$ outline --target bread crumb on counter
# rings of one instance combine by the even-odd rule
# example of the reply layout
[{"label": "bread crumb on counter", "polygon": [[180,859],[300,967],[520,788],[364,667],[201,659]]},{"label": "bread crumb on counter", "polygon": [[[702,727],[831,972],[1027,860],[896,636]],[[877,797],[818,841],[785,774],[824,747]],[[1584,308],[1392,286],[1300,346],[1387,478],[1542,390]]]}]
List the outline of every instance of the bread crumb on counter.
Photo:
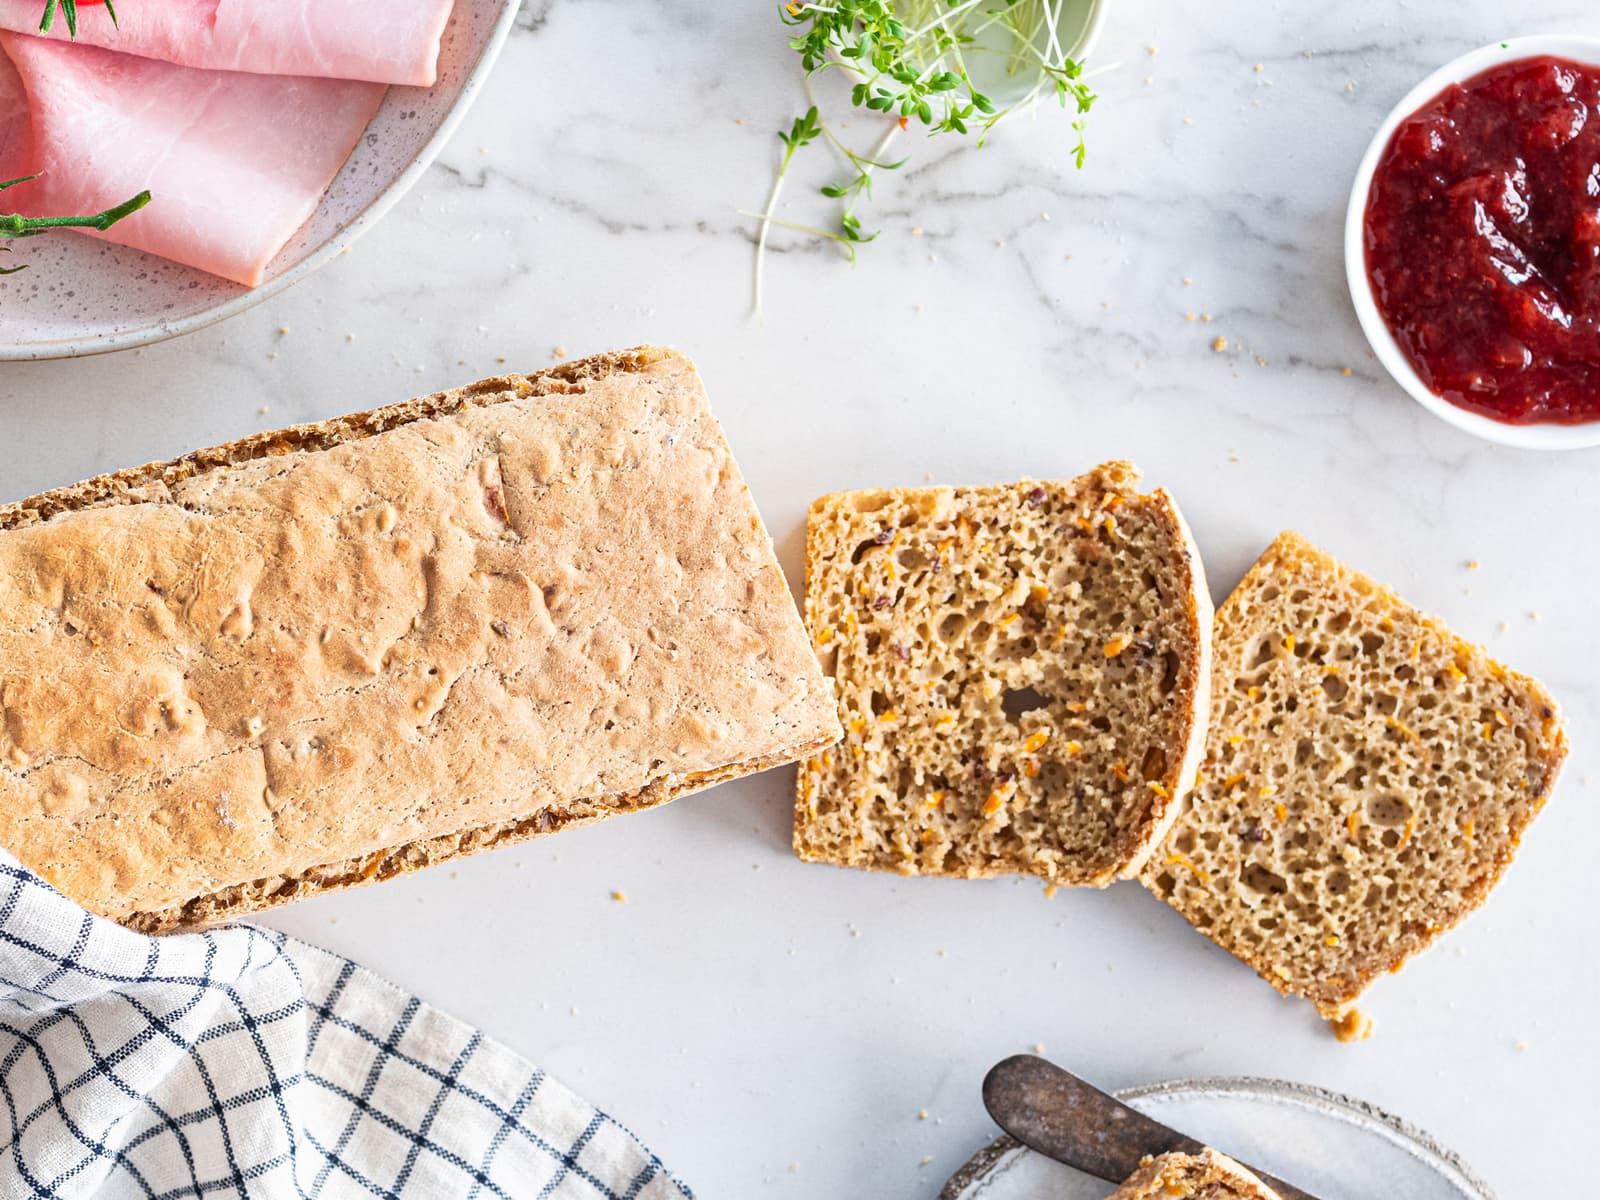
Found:
[{"label": "bread crumb on counter", "polygon": [[1228,342],[1225,337],[1219,336],[1212,341],[1212,350],[1217,353],[1221,353],[1227,350],[1228,346]]},{"label": "bread crumb on counter", "polygon": [[610,894],[611,899],[615,902],[620,903],[627,903],[627,896],[622,890],[613,890]]}]

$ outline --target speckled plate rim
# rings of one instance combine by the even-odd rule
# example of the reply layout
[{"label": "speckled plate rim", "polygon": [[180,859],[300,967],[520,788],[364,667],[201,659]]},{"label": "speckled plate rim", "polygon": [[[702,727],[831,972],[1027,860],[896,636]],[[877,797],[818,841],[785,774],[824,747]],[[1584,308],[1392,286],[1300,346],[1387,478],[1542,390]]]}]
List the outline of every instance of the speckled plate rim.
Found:
[{"label": "speckled plate rim", "polygon": [[[1454,1178],[1453,1182],[1484,1200],[1496,1200],[1494,1191],[1461,1157],[1415,1125],[1371,1103],[1318,1087],[1262,1077],[1197,1077],[1129,1088],[1114,1093],[1119,1100],[1131,1103],[1141,1100],[1220,1093],[1274,1100],[1292,1099],[1316,1107],[1330,1108],[1370,1124],[1381,1126],[1388,1134],[1407,1143],[1433,1165]],[[936,1200],[959,1200],[962,1193],[983,1179],[1007,1155],[1020,1147],[1020,1143],[1004,1134],[981,1149],[949,1178]]]},{"label": "speckled plate rim", "polygon": [[206,309],[169,321],[158,321],[103,336],[88,338],[69,338],[0,344],[0,361],[40,361],[96,355],[147,346],[198,331],[243,312],[280,294],[346,251],[353,242],[376,223],[411,189],[440,153],[471,106],[500,53],[521,7],[521,0],[502,0],[502,10],[476,62],[468,73],[454,102],[429,140],[387,186],[342,229],[286,271],[257,287]]}]

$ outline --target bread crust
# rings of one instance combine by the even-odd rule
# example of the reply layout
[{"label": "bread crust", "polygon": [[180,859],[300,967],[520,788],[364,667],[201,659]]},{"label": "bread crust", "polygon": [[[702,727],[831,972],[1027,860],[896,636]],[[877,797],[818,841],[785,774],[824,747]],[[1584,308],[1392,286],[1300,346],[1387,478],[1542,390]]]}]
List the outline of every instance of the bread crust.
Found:
[{"label": "bread crust", "polygon": [[[837,740],[837,720],[768,538],[706,403],[693,363],[669,350],[643,346],[266,434],[95,478],[0,507],[0,552],[27,566],[0,588],[0,642],[49,667],[55,653],[127,669],[108,694],[138,693],[148,682],[140,642],[158,622],[181,658],[139,738],[86,701],[60,720],[0,665],[0,831],[22,860],[94,910],[153,933],[221,921],[292,899],[354,886],[640,808],[793,760]],[[372,586],[366,575],[316,574],[320,532],[347,562],[410,552],[404,541],[454,539],[465,548],[422,580],[420,597],[379,595],[390,608],[423,605],[391,650],[430,636],[434,643],[369,668],[377,687],[403,675],[432,689],[416,699],[420,741],[396,767],[383,766],[393,714],[363,711],[362,681],[325,664],[330,631],[256,654],[264,695],[286,688],[292,703],[321,678],[334,709],[317,730],[335,764],[433,789],[425,797],[342,795],[354,782],[307,789],[302,809],[273,797],[273,758],[295,780],[291,740],[275,727],[293,716],[268,706],[240,727],[236,708],[250,688],[218,683],[197,702],[190,673],[210,670],[216,617],[182,574],[240,576],[227,553],[187,560],[170,548],[191,530],[248,516],[289,528],[274,547],[308,546],[313,562],[269,560],[249,585],[277,571],[271,612],[222,618],[228,654],[326,615],[314,602]],[[268,770],[267,796],[222,793],[212,814],[184,778],[237,755]],[[518,613],[477,602],[462,578],[476,564],[533,596]],[[131,562],[150,614],[97,598],[109,561]],[[350,510],[342,472],[378,471],[396,503]],[[442,781],[404,773],[430,754],[462,771],[460,800],[434,801]],[[523,717],[573,700],[572,679],[592,730]],[[603,504],[659,504],[653,522],[607,525]],[[640,695],[626,681],[666,679],[688,708],[656,712],[658,692]],[[538,739],[567,726],[581,730],[547,773]],[[401,493],[414,470],[428,498],[454,507],[410,514]],[[616,529],[611,562],[581,539],[594,529]],[[471,709],[480,693],[509,712],[515,741],[495,729],[497,707]],[[269,871],[221,876],[215,862],[261,863]],[[496,789],[519,778],[538,783],[523,801]],[[103,562],[106,529],[132,549]],[[528,571],[562,581],[539,597]],[[350,848],[312,861],[306,845]],[[509,681],[531,671],[535,693]],[[185,894],[185,878],[216,880]],[[300,829],[323,840],[295,844]],[[564,612],[568,591],[584,603]]]}]

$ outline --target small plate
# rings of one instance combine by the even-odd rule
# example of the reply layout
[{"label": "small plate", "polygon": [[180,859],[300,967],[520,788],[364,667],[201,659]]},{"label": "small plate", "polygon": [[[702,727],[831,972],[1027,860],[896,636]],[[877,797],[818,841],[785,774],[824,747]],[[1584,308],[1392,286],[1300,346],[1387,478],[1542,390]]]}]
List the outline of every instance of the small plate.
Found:
[{"label": "small plate", "polygon": [[[1253,1078],[1215,1078],[1179,1081],[1121,1091],[1117,1097],[1139,1111],[1318,1196],[1322,1200],[1369,1200],[1383,1195],[1408,1200],[1494,1200],[1492,1191],[1460,1158],[1402,1120],[1365,1103],[1309,1086]],[[976,1155],[947,1182],[938,1200],[1104,1200],[1116,1188],[1023,1148],[1009,1137],[1001,1137]]]},{"label": "small plate", "polygon": [[29,272],[0,279],[0,360],[33,360],[81,356],[145,345],[204,328],[274,296],[337,256],[396,203],[430,165],[471,104],[512,27],[521,0],[457,0],[441,42],[437,82],[430,88],[392,86],[353,154],[335,178],[318,208],[267,268],[265,281],[254,290],[143,252],[81,236],[63,235],[32,240],[27,247]]}]

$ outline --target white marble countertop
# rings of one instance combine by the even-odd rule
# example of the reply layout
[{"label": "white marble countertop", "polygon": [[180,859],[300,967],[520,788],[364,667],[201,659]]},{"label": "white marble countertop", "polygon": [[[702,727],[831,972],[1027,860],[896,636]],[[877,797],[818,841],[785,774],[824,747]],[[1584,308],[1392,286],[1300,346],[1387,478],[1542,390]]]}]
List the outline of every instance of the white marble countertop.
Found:
[{"label": "white marble countertop", "polygon": [[[1553,1192],[1596,1114],[1600,924],[1588,906],[1600,818],[1586,776],[1597,767],[1595,473],[1600,451],[1544,458],[1475,442],[1422,412],[1369,359],[1344,292],[1339,229],[1353,167],[1381,115],[1422,73],[1471,46],[1514,33],[1597,29],[1591,4],[1529,0],[1510,24],[1489,0],[1356,0],[1346,5],[1115,0],[1104,40],[1088,170],[1071,169],[1067,123],[1049,110],[1000,128],[985,150],[916,145],[912,167],[882,181],[866,219],[885,231],[853,270],[822,245],[775,237],[765,325],[749,317],[750,226],[735,210],[760,206],[783,127],[804,103],[772,4],[541,0],[524,17],[477,107],[423,184],[347,256],[308,282],[226,325],[138,353],[0,369],[0,493],[7,498],[269,427],[364,408],[514,367],[650,340],[692,352],[794,579],[806,503],[831,488],[1071,474],[1109,456],[1132,456],[1187,509],[1220,598],[1280,527],[1294,526],[1547,681],[1567,705],[1576,751],[1567,776],[1490,907],[1369,997],[1378,1035],[1355,1047],[1335,1044],[1306,1005],[1283,1000],[1134,885],[1044,899],[1036,882],[909,881],[799,865],[787,850],[791,776],[782,770],[641,815],[285,911],[272,923],[357,957],[526,1053],[629,1124],[705,1197],[929,1196],[992,1132],[977,1086],[992,1061],[1032,1045],[1107,1086],[1202,1074],[1263,1074],[1331,1086],[1396,1110],[1461,1150],[1509,1198]],[[827,160],[816,151],[790,191],[790,216],[826,217],[806,178]]]}]

